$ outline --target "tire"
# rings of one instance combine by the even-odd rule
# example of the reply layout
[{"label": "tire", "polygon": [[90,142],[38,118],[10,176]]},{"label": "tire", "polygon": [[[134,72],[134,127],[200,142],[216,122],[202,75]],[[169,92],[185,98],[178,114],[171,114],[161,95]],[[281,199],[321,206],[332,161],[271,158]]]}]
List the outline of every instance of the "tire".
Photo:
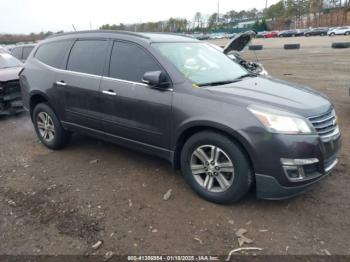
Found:
[{"label": "tire", "polygon": [[263,50],[263,45],[249,45],[249,50],[255,50],[253,51]]},{"label": "tire", "polygon": [[[244,152],[239,145],[227,136],[211,131],[203,131],[192,136],[185,144],[181,153],[181,167],[182,173],[186,181],[197,194],[208,201],[220,204],[227,204],[236,202],[246,195],[250,188],[253,180],[252,169],[248,160]],[[216,163],[211,164],[212,159],[209,159],[209,153],[214,152],[213,148],[216,148],[218,159]],[[210,160],[208,166],[202,159]],[[208,158],[203,158],[203,151]],[[196,170],[197,174],[193,175],[193,170]],[[217,171],[218,166],[222,167]],[[197,157],[198,154],[201,158]]]},{"label": "tire", "polygon": [[335,34],[336,33],[331,33],[330,35],[332,38]]},{"label": "tire", "polygon": [[71,133],[65,130],[62,126],[58,118],[52,109],[48,104],[44,103],[40,103],[34,108],[33,113],[33,122],[35,129],[37,135],[41,142],[47,147],[51,149],[57,150],[62,148],[66,146],[69,142],[71,137]]},{"label": "tire", "polygon": [[348,32],[345,32],[345,35],[350,35],[350,31],[346,31]]},{"label": "tire", "polygon": [[299,44],[285,44],[284,47],[285,50],[298,49],[300,49],[301,45]]},{"label": "tire", "polygon": [[350,48],[350,42],[334,42],[336,43],[332,43],[332,48]]},{"label": "tire", "polygon": [[309,37],[311,35],[309,34],[305,34],[306,37]]}]

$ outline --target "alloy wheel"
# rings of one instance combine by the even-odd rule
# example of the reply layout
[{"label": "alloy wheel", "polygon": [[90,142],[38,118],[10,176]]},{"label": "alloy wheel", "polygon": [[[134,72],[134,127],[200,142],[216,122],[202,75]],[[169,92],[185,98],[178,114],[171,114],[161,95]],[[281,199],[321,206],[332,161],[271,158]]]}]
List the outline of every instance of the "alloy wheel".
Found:
[{"label": "alloy wheel", "polygon": [[201,146],[194,150],[191,157],[191,168],[192,174],[196,181],[200,186],[208,191],[217,193],[226,191],[233,184],[234,178],[234,167],[232,161],[228,155],[220,148],[216,146],[212,145],[205,145]]},{"label": "alloy wheel", "polygon": [[55,137],[55,129],[52,118],[45,112],[40,112],[37,117],[37,127],[42,138],[47,142],[51,142]]}]

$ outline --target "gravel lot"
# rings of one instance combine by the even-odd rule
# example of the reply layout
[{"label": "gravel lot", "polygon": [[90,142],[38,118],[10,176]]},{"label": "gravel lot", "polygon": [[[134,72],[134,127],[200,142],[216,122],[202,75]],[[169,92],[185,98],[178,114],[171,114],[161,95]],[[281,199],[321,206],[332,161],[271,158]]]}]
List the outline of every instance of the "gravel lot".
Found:
[{"label": "gravel lot", "polygon": [[[265,49],[274,49],[283,48],[283,44],[300,44],[302,48],[330,48],[333,42],[350,42],[350,36],[335,36],[331,37],[327,36],[315,36],[313,37],[298,37],[276,38],[270,38],[266,39],[262,38],[253,39],[252,44],[257,45],[263,45]],[[224,39],[218,40],[209,40],[212,42],[221,46],[225,46],[228,40]]]},{"label": "gravel lot", "polygon": [[[29,117],[25,115],[0,119],[0,254],[104,254],[109,251],[119,254],[199,254],[227,255],[230,250],[239,247],[235,232],[241,228],[248,229],[246,236],[254,240],[253,246],[264,248],[259,254],[350,254],[350,111],[350,49],[336,50],[329,48],[311,48],[297,51],[267,50],[256,53],[271,75],[304,84],[326,93],[335,104],[343,136],[343,147],[336,170],[326,179],[314,187],[312,191],[287,201],[270,201],[256,200],[253,192],[236,205],[222,206],[209,203],[197,197],[185,183],[179,172],[174,172],[169,164],[159,159],[79,135],[75,135],[70,146],[60,151],[50,151],[41,145],[35,135]],[[284,39],[262,40],[257,41],[273,42],[274,46],[282,46]],[[172,188],[172,195],[168,201],[163,201],[163,195]],[[97,251],[91,246],[99,240],[104,242]],[[312,41],[326,47],[329,43],[321,43],[316,36]],[[244,56],[255,59],[255,55],[247,51]],[[324,42],[330,38],[324,37]]]}]

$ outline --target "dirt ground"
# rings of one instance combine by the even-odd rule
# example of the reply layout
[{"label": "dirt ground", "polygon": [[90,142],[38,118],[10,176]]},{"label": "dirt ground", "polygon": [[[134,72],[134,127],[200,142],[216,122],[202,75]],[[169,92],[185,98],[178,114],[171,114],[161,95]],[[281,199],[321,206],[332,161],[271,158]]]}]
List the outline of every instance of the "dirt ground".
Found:
[{"label": "dirt ground", "polygon": [[[50,151],[40,144],[34,133],[29,117],[25,115],[0,119],[0,254],[105,254],[108,250],[118,254],[200,254],[225,255],[239,245],[234,233],[241,228],[248,229],[246,236],[254,240],[253,246],[264,248],[259,254],[350,254],[350,102],[349,92],[350,82],[350,49],[336,50],[329,48],[311,48],[297,51],[271,50],[261,51],[256,53],[271,75],[308,85],[327,94],[333,102],[337,111],[343,136],[343,147],[339,157],[339,164],[331,175],[307,193],[287,201],[258,201],[252,193],[237,204],[225,206],[209,203],[197,197],[187,185],[179,172],[174,172],[169,164],[159,159],[80,135],[75,135],[69,147],[60,151]],[[92,250],[92,245],[100,239],[104,244],[97,250]],[[172,195],[168,201],[163,201],[163,195],[172,188]],[[246,52],[244,56],[256,59],[254,53]]]}]

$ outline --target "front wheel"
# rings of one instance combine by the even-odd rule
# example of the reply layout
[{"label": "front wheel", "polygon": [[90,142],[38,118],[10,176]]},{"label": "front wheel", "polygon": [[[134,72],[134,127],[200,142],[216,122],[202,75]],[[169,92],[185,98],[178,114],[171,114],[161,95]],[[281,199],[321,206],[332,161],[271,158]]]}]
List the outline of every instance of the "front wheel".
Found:
[{"label": "front wheel", "polygon": [[242,198],[249,190],[252,182],[252,172],[251,167],[244,152],[241,147],[228,137],[219,133],[208,131],[195,134],[185,144],[182,150],[181,157],[181,166],[182,172],[187,182],[198,195],[209,201],[222,204],[226,204],[235,202]]},{"label": "front wheel", "polygon": [[41,142],[47,147],[51,149],[60,149],[64,147],[69,141],[71,136],[71,133],[65,130],[62,126],[58,118],[54,112],[49,105],[45,103],[41,103],[36,106],[33,111],[33,121],[36,133]]},{"label": "front wheel", "polygon": [[345,32],[345,35],[350,35],[350,31],[346,31],[348,32]]}]

